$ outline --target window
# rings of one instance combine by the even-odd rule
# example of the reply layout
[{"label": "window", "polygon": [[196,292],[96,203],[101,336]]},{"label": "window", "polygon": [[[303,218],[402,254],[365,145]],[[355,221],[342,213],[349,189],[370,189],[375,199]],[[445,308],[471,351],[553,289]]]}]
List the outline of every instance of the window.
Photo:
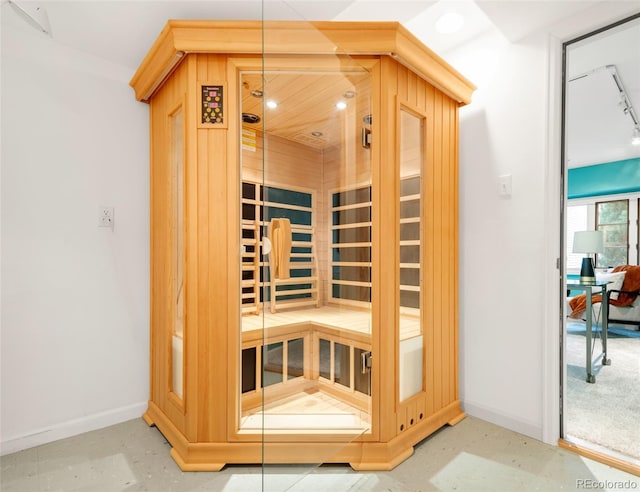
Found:
[{"label": "window", "polygon": [[601,267],[611,267],[628,263],[629,226],[629,209],[628,200],[615,200],[617,201],[596,202],[596,229],[604,232],[604,252],[597,255],[596,266]]}]

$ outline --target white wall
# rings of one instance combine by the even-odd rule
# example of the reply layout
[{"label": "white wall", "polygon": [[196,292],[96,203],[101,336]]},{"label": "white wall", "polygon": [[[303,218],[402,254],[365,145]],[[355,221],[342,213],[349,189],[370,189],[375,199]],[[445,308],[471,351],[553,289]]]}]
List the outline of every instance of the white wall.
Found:
[{"label": "white wall", "polygon": [[[543,317],[543,265],[545,142],[545,121],[547,54],[546,37],[536,36],[517,44],[511,44],[499,34],[493,32],[478,39],[456,57],[459,67],[479,87],[472,104],[461,111],[460,174],[460,245],[460,288],[461,398],[468,413],[492,421],[535,437],[541,437],[541,407],[539,403],[542,387],[540,370]],[[505,197],[498,194],[498,176],[511,175],[512,195]]]},{"label": "white wall", "polygon": [[[62,46],[6,12],[2,15],[1,226],[1,452],[6,453],[142,415],[148,396],[148,106],[137,102],[128,82],[134,70],[103,61]],[[98,228],[98,208],[102,205],[115,207],[115,229]]]},{"label": "white wall", "polygon": [[[561,43],[630,14],[633,4],[612,2],[597,6],[569,20],[512,43],[496,32],[488,33],[454,52],[444,54],[445,58],[478,86],[473,103],[461,110],[460,169],[460,344],[461,400],[467,413],[553,444],[559,438],[559,336],[560,330],[559,276],[555,260],[559,254],[560,180],[560,53]],[[498,196],[498,176],[511,175],[513,188],[511,197]]]}]

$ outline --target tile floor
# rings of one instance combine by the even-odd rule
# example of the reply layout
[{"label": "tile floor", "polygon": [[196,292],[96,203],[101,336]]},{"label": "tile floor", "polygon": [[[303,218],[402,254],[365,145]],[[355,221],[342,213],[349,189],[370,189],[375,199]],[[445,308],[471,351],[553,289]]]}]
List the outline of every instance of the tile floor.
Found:
[{"label": "tile floor", "polygon": [[506,492],[596,490],[640,490],[640,478],[609,467],[475,418],[469,417],[454,427],[446,427],[417,445],[413,456],[390,472],[355,472],[346,465],[305,466],[301,465],[270,466],[263,468],[259,466],[228,466],[219,472],[181,472],[169,455],[170,447],[158,430],[147,426],[142,419],[138,419],[1,457],[0,491],[4,492],[59,491],[148,491],[157,492],[218,491],[222,492],[289,491],[312,492],[367,491],[412,492],[433,491]]}]

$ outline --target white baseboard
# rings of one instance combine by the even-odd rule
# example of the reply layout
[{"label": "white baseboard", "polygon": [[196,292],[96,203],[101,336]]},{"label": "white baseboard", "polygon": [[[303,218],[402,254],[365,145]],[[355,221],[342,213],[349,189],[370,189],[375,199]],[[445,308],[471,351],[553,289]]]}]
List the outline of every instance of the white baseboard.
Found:
[{"label": "white baseboard", "polygon": [[[37,430],[25,435],[0,442],[0,455],[5,455],[33,447],[117,424],[129,420],[141,417],[147,408],[147,401],[73,420],[47,428]],[[463,411],[469,415],[489,422],[536,439],[542,440],[542,430],[540,426],[511,417],[492,409],[467,402],[462,402]]]},{"label": "white baseboard", "polygon": [[512,417],[493,409],[463,401],[462,406],[463,410],[466,414],[508,429],[535,439],[542,441],[542,430],[541,426]]},{"label": "white baseboard", "polygon": [[27,449],[33,447],[113,425],[129,420],[141,417],[147,408],[147,401],[103,412],[72,420],[46,428],[39,429],[19,437],[11,438],[0,442],[0,455],[4,455]]}]

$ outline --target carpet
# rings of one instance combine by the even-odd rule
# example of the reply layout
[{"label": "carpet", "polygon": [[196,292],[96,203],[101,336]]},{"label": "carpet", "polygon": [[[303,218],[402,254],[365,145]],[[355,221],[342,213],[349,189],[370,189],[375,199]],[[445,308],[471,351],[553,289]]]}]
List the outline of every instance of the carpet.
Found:
[{"label": "carpet", "polygon": [[[608,356],[612,361],[611,366],[602,366],[600,359],[593,364],[593,371],[596,377],[596,384],[586,383],[585,356],[586,345],[585,340],[586,331],[584,322],[572,320],[567,322],[567,344],[566,348],[567,386],[565,393],[565,407],[564,430],[567,437],[575,437],[599,445],[635,459],[640,459],[640,332],[623,325],[612,325],[608,332]],[[601,353],[600,330],[594,330],[594,356]]]}]

